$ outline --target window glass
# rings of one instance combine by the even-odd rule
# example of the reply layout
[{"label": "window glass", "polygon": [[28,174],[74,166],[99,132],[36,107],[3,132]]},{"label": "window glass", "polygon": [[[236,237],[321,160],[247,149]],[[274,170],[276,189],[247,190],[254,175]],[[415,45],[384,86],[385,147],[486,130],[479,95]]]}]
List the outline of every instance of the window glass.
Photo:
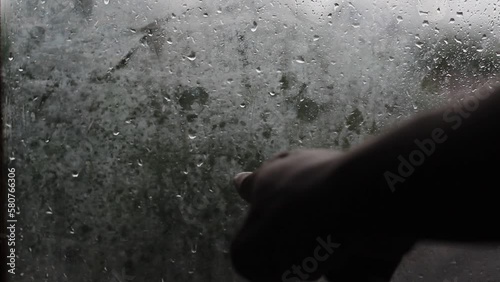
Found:
[{"label": "window glass", "polygon": [[[466,94],[500,70],[500,5],[495,1],[390,1],[194,0],[183,1],[131,0],[5,1],[1,3],[4,140],[5,166],[16,168],[17,226],[16,273],[12,281],[244,281],[232,271],[228,252],[231,235],[243,220],[247,206],[230,185],[235,173],[256,169],[263,160],[282,150],[317,147],[347,149],[403,119]],[[394,281],[466,281],[471,276],[478,281],[499,280],[498,268],[492,265],[500,259],[499,251],[483,252],[444,245],[437,253],[432,246],[421,246],[413,256],[415,260],[404,262]]]}]

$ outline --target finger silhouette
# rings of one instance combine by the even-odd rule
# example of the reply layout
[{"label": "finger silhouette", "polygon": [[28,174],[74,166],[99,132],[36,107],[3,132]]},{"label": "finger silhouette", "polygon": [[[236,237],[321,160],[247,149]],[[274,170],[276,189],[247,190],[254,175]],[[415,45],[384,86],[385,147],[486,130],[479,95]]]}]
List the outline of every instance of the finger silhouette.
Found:
[{"label": "finger silhouette", "polygon": [[251,203],[252,190],[253,188],[252,181],[254,173],[250,172],[240,172],[242,173],[238,173],[233,179],[233,182],[237,191],[241,197],[242,198],[249,203]]}]

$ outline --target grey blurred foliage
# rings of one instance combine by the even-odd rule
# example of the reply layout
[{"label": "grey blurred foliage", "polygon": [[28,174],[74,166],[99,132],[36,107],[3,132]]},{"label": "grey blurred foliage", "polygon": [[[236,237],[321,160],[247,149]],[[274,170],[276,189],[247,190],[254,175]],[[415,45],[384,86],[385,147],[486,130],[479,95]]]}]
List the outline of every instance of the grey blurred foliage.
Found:
[{"label": "grey blurred foliage", "polygon": [[265,159],[282,150],[303,147],[324,147],[344,150],[389,126],[419,111],[434,107],[449,98],[440,94],[447,86],[447,74],[465,78],[471,73],[483,77],[499,72],[498,42],[490,42],[481,53],[473,53],[482,45],[476,40],[465,41],[469,53],[459,51],[463,47],[442,35],[422,39],[426,48],[415,47],[416,37],[394,18],[390,22],[382,12],[369,19],[352,5],[344,3],[325,15],[320,26],[283,7],[259,1],[208,1],[183,6],[181,12],[155,7],[156,1],[108,3],[86,0],[64,1],[40,1],[10,2],[8,21],[1,26],[9,35],[2,40],[4,63],[5,116],[9,126],[5,128],[7,162],[19,171],[18,177],[21,230],[17,281],[242,281],[232,270],[227,255],[232,232],[242,221],[246,206],[230,185],[231,177],[238,172],[255,169]]},{"label": "grey blurred foliage", "polygon": [[84,17],[89,18],[91,17],[94,3],[94,0],[74,0],[75,11],[80,14]]}]

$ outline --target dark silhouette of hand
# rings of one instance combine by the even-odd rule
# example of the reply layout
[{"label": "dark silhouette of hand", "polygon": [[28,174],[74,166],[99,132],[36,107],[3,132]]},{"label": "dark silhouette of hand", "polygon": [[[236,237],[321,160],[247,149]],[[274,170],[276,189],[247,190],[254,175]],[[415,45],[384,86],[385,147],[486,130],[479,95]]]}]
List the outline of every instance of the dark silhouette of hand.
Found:
[{"label": "dark silhouette of hand", "polygon": [[249,280],[258,282],[275,281],[313,281],[323,276],[334,282],[372,282],[389,281],[403,256],[418,240],[437,240],[481,243],[486,242],[500,242],[500,232],[495,226],[500,209],[497,171],[500,158],[500,86],[496,83],[476,91],[462,101],[431,112],[420,114],[402,125],[345,152],[337,152],[330,150],[301,150],[281,153],[265,162],[254,172],[239,173],[233,180],[237,191],[250,205],[247,217],[232,241],[231,256],[235,270]]}]

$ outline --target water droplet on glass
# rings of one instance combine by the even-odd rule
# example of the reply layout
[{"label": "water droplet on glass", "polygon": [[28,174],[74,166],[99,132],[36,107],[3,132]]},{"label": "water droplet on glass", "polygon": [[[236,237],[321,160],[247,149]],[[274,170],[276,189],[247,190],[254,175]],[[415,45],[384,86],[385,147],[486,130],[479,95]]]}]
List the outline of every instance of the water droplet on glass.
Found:
[{"label": "water droplet on glass", "polygon": [[52,207],[48,207],[48,209],[45,213],[49,215],[52,215],[53,213],[52,209],[50,208]]},{"label": "water droplet on glass", "polygon": [[463,12],[458,12],[456,13],[458,17],[462,17],[463,16]]},{"label": "water droplet on glass", "polygon": [[172,44],[173,44],[172,40],[170,37],[166,39],[166,42],[171,45]]},{"label": "water droplet on glass", "polygon": [[241,108],[245,108],[246,106],[246,104],[245,103],[241,103],[240,106]]},{"label": "water droplet on glass", "polygon": [[192,245],[191,248],[191,253],[193,253],[193,254],[197,252],[197,244],[196,243]]},{"label": "water droplet on glass", "polygon": [[182,198],[182,197],[179,193],[178,195],[177,193],[176,198]]},{"label": "water droplet on glass", "polygon": [[319,35],[314,35],[313,37],[313,41],[318,41],[320,39]]},{"label": "water droplet on glass", "polygon": [[449,23],[452,24],[456,21],[455,20],[454,18],[450,18],[450,19]]},{"label": "water droplet on glass", "polygon": [[394,57],[390,56],[389,59],[389,61],[392,61],[390,62],[394,61]]},{"label": "water droplet on glass", "polygon": [[70,227],[69,233],[71,234],[75,234],[75,229],[74,231],[73,227]]},{"label": "water droplet on glass", "polygon": [[496,51],[496,56],[499,57],[500,57],[500,51],[498,51],[497,53]]},{"label": "water droplet on glass", "polygon": [[421,49],[424,43],[422,42],[416,42],[415,45],[417,48]]},{"label": "water droplet on glass", "polygon": [[301,64],[304,63],[305,63],[305,61],[303,57],[302,56],[298,56],[295,60],[296,62]]},{"label": "water droplet on glass", "polygon": [[462,44],[462,41],[457,38],[458,37],[454,37],[455,41],[460,44]]},{"label": "water droplet on glass", "polygon": [[272,97],[273,97],[277,94],[276,93],[271,91],[270,93],[269,91],[269,95]]},{"label": "water droplet on glass", "polygon": [[12,61],[14,58],[12,54],[13,53],[10,53],[8,59],[10,61]]},{"label": "water droplet on glass", "polygon": [[358,22],[354,23],[351,25],[355,28],[359,28],[360,27],[360,23]]},{"label": "water droplet on glass", "polygon": [[255,21],[253,21],[253,27],[251,29],[252,32],[255,32],[257,29],[257,22]]},{"label": "water droplet on glass", "polygon": [[189,139],[193,140],[194,139],[198,136],[192,135],[188,135]]},{"label": "water droplet on glass", "polygon": [[138,159],[137,162],[137,163],[141,168],[143,166],[143,162],[142,159]]},{"label": "water droplet on glass", "polygon": [[419,15],[422,16],[428,15],[430,13],[427,11],[423,11],[419,10]]},{"label": "water droplet on glass", "polygon": [[23,68],[19,68],[18,70],[19,72],[23,72],[25,70]]},{"label": "water droplet on glass", "polygon": [[204,13],[203,16],[204,17],[208,17],[208,13]]},{"label": "water droplet on glass", "polygon": [[399,23],[403,21],[403,17],[401,16],[397,16],[397,23]]},{"label": "water droplet on glass", "polygon": [[109,4],[109,0],[104,0],[104,4],[107,5]]},{"label": "water droplet on glass", "polygon": [[117,136],[121,133],[118,131],[114,132],[113,133],[114,136]]},{"label": "water droplet on glass", "polygon": [[191,52],[191,54],[187,56],[186,56],[188,60],[193,61],[196,59],[196,55],[195,52]]},{"label": "water droplet on glass", "polygon": [[79,175],[79,173],[77,172],[72,172],[72,176],[73,178],[77,178]]},{"label": "water droplet on glass", "polygon": [[262,71],[260,67],[257,67],[256,70],[257,73],[262,73]]},{"label": "water droplet on glass", "polygon": [[425,27],[429,25],[429,21],[428,20],[424,20],[422,23],[422,26]]},{"label": "water droplet on glass", "polygon": [[186,171],[182,171],[183,174],[186,175],[189,173],[187,170]]},{"label": "water droplet on glass", "polygon": [[197,167],[200,167],[205,163],[201,162],[197,164]]},{"label": "water droplet on glass", "polygon": [[167,97],[164,97],[164,100],[167,102],[171,102],[171,99]]},{"label": "water droplet on glass", "polygon": [[481,47],[479,47],[478,49],[477,47],[477,52],[481,52],[480,53],[484,51],[485,50]]}]

